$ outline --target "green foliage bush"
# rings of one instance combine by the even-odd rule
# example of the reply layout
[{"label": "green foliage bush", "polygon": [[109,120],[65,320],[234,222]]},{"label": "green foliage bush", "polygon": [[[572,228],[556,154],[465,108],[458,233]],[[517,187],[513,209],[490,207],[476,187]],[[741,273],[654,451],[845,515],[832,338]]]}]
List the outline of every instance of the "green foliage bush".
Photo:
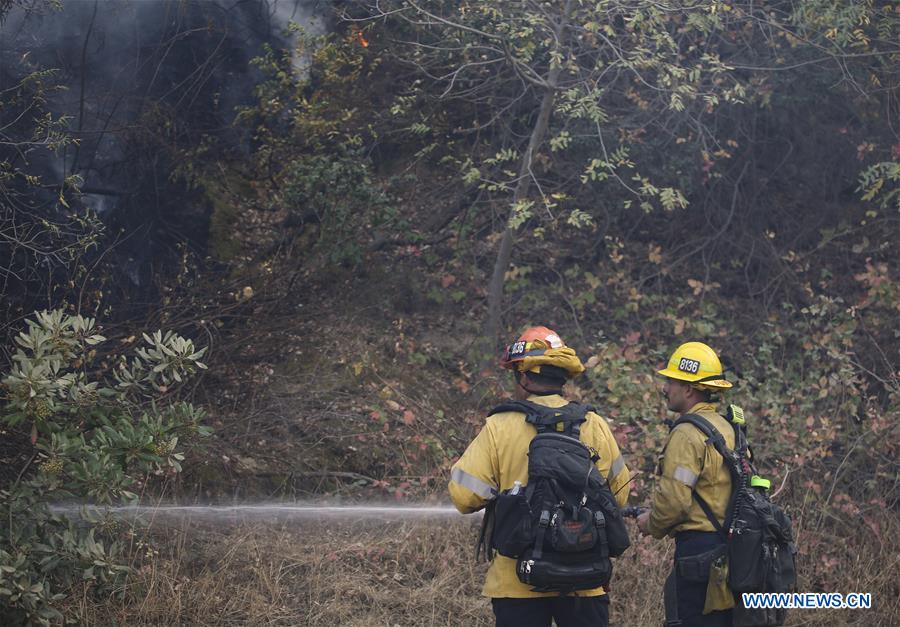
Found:
[{"label": "green foliage bush", "polygon": [[[860,521],[896,501],[897,445],[897,416],[900,382],[890,371],[884,377],[866,364],[874,358],[891,354],[893,343],[877,344],[872,333],[895,315],[896,297],[880,298],[881,293],[893,294],[897,282],[879,273],[876,294],[864,293],[860,304],[852,305],[839,296],[812,292],[806,306],[785,303],[757,326],[753,335],[739,332],[753,325],[737,322],[727,303],[641,294],[642,320],[625,314],[627,298],[609,307],[622,313],[623,322],[616,324],[617,315],[608,317],[607,335],[622,334],[618,341],[604,335],[592,342],[587,361],[588,398],[611,420],[630,465],[652,475],[667,432],[662,422],[666,408],[658,389],[662,381],[654,375],[654,365],[661,366],[676,344],[693,338],[708,342],[729,359],[733,369],[728,375],[737,385],[719,400],[744,407],[751,443],[755,447],[759,468],[777,488],[783,484],[789,489],[782,497],[797,516],[804,507],[815,513],[808,524],[820,532],[824,523],[842,528],[841,534],[859,527]],[[647,498],[651,484],[642,476],[635,478],[632,497],[637,503]],[[583,304],[577,311],[588,317],[580,322],[587,329],[599,323]],[[871,284],[870,274],[858,275],[859,282]],[[583,281],[591,290],[590,277]],[[652,313],[662,303],[667,306]]]},{"label": "green foliage bush", "polygon": [[47,624],[64,618],[56,606],[75,582],[92,581],[98,591],[107,593],[128,568],[120,564],[123,546],[90,515],[80,524],[58,514],[51,506],[65,502],[105,504],[124,502],[134,504],[153,479],[179,473],[184,456],[184,442],[209,433],[209,429],[199,424],[204,412],[172,396],[173,388],[206,367],[200,360],[207,349],[197,349],[191,341],[171,332],[142,336],[143,343],[126,356],[121,350],[107,348],[92,319],[53,310],[36,313],[16,339],[17,349],[2,381],[6,401],[0,411],[0,423],[11,432],[29,424],[34,451],[13,482],[0,490],[3,502],[0,529],[0,610],[6,621]]},{"label": "green foliage bush", "polygon": [[[588,369],[576,392],[610,420],[630,467],[642,471],[632,482],[632,501],[645,502],[652,487],[657,456],[667,435],[665,402],[660,393],[662,380],[654,374],[678,344],[692,339],[707,342],[725,357],[735,386],[719,400],[743,406],[760,471],[773,481],[773,488],[810,539],[803,546],[810,586],[825,586],[835,564],[826,564],[817,541],[830,537],[857,537],[863,531],[873,542],[889,543],[882,516],[897,501],[898,427],[896,420],[900,388],[895,362],[898,336],[895,330],[900,288],[887,256],[872,252],[873,257],[854,262],[858,273],[831,274],[827,265],[835,251],[883,250],[877,228],[838,244],[823,242],[820,257],[787,258],[803,295],[770,307],[726,294],[727,269],[712,263],[709,278],[701,282],[697,268],[683,272],[667,266],[659,246],[608,246],[608,258],[589,266],[569,265],[554,283],[517,284],[515,296],[533,321],[549,320],[583,356]],[[535,261],[533,277],[547,276],[547,270]],[[576,329],[556,323],[569,315],[577,324]],[[647,281],[656,267],[663,278],[657,283]]]},{"label": "green foliage bush", "polygon": [[862,200],[873,200],[878,199],[881,208],[894,208],[900,211],[900,163],[895,162],[882,162],[874,164],[861,173],[859,190],[863,192]]},{"label": "green foliage bush", "polygon": [[309,66],[301,70],[294,67],[288,55],[267,47],[264,55],[252,60],[265,77],[255,89],[256,103],[239,109],[236,122],[251,130],[255,144],[253,157],[255,178],[268,180],[270,197],[285,216],[282,237],[289,240],[303,233],[301,250],[328,263],[359,264],[367,243],[384,235],[383,230],[389,228],[392,234],[407,230],[408,223],[397,220],[397,211],[390,191],[394,183],[390,180],[381,182],[374,176],[371,150],[362,146],[378,137],[378,118],[381,113],[369,93],[364,103],[360,101],[361,85],[367,85],[375,64],[368,63],[356,38],[331,34],[320,37],[311,37],[299,32],[294,58],[309,59]]},{"label": "green foliage bush", "polygon": [[390,210],[389,197],[373,183],[365,156],[359,150],[349,150],[346,155],[302,155],[292,161],[285,171],[283,199],[292,223],[314,221],[319,224],[318,244],[328,252],[329,260],[337,263],[346,261],[357,263],[361,261],[361,235],[380,225],[388,216]]}]

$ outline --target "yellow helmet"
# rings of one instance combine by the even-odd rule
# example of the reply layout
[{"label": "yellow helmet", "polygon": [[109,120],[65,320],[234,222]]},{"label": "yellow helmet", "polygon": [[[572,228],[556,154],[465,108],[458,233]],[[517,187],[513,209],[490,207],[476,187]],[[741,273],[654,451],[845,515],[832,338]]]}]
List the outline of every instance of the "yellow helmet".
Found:
[{"label": "yellow helmet", "polygon": [[687,342],[678,347],[671,356],[665,369],[657,372],[662,376],[697,384],[697,387],[708,389],[719,390],[731,388],[732,384],[725,379],[720,361],[715,352],[706,344],[699,342]]}]

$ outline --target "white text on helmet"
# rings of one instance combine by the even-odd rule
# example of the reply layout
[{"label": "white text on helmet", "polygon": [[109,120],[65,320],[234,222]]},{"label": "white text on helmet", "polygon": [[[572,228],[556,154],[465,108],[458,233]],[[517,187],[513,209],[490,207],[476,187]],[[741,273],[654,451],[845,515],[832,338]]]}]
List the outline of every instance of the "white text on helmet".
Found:
[{"label": "white text on helmet", "polygon": [[517,341],[511,345],[509,351],[510,357],[514,357],[523,354],[526,350],[526,341]]}]

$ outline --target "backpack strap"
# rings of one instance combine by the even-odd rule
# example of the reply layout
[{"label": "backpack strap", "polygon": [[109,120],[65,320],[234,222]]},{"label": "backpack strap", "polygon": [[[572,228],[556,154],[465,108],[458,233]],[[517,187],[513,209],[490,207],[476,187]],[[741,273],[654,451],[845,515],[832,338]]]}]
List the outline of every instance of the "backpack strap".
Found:
[{"label": "backpack strap", "polygon": [[532,412],[534,407],[538,404],[529,401],[509,400],[493,408],[488,414],[488,416],[503,412],[514,411],[527,414]]},{"label": "backpack strap", "polygon": [[476,562],[480,561],[483,555],[485,562],[494,560],[494,552],[491,548],[495,515],[496,499],[492,499],[485,507],[484,513],[475,550],[475,556]]},{"label": "backpack strap", "polygon": [[692,489],[692,496],[697,502],[717,532],[726,536],[725,522],[729,521],[733,512],[736,496],[743,476],[739,462],[733,450],[729,449],[721,432],[706,419],[698,414],[687,414],[678,418],[671,426],[672,430],[680,424],[686,423],[690,424],[702,432],[706,437],[706,445],[711,444],[723,458],[732,480],[732,495],[726,508],[725,521],[719,522],[708,503],[698,494],[695,488]]},{"label": "backpack strap", "polygon": [[685,414],[677,419],[672,425],[673,430],[677,426],[684,423],[689,423],[698,429],[707,437],[706,444],[712,444],[719,453],[728,460],[730,450],[727,446],[724,437],[719,430],[712,425],[707,419],[698,414]]},{"label": "backpack strap", "polygon": [[587,412],[594,409],[590,406],[572,402],[558,408],[549,407],[525,400],[520,401],[509,401],[496,407],[489,412],[488,416],[503,412],[512,411],[524,413],[527,422],[536,426],[538,433],[551,432],[562,433],[576,438],[580,437],[581,424],[585,422]]}]

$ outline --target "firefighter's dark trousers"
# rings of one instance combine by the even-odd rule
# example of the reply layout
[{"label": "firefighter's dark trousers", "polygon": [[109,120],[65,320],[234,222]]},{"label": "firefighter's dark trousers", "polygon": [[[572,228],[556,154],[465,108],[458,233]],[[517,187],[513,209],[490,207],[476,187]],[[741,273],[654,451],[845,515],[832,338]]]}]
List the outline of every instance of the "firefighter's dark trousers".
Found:
[{"label": "firefighter's dark trousers", "polygon": [[532,598],[493,598],[492,603],[497,627],[550,627],[552,619],[555,619],[557,627],[607,627],[609,620],[609,599],[607,595],[588,597],[579,597],[563,596]]},{"label": "firefighter's dark trousers", "polygon": [[[666,582],[666,625],[680,625],[684,627],[732,627],[732,610],[721,611],[703,615],[708,583],[708,579],[695,576],[688,578],[681,575],[676,568],[670,577],[674,577],[674,581],[670,580]],[[676,535],[676,543],[675,560],[707,553],[723,543],[721,535],[716,532],[686,531]],[[677,619],[673,614],[673,608],[677,608]],[[672,598],[673,593],[676,598]]]}]

